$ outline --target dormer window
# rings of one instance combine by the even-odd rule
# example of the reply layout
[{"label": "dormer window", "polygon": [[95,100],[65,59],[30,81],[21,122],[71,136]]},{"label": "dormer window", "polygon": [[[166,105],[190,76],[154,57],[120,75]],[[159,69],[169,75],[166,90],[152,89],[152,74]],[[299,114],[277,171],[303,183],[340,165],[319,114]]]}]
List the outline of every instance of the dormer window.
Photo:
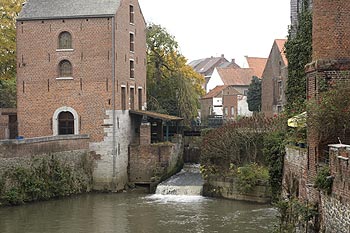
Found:
[{"label": "dormer window", "polygon": [[66,60],[62,60],[59,64],[59,77],[62,78],[68,78],[72,77],[72,65],[70,61]]},{"label": "dormer window", "polygon": [[59,34],[59,43],[58,48],[61,49],[72,49],[72,37],[70,33],[66,31]]}]

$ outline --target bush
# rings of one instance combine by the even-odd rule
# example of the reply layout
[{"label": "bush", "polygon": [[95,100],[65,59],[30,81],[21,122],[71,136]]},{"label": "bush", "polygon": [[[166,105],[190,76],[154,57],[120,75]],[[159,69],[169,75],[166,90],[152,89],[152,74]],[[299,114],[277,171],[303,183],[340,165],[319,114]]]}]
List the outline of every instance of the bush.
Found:
[{"label": "bush", "polygon": [[267,182],[269,179],[269,173],[267,168],[262,166],[257,165],[256,163],[253,163],[242,167],[237,168],[237,190],[241,193],[247,193],[251,192],[256,185],[260,182]]},{"label": "bush", "polygon": [[331,194],[332,190],[333,178],[331,177],[330,170],[328,166],[326,166],[319,170],[319,171],[317,174],[315,182],[315,187],[323,191],[329,195]]}]

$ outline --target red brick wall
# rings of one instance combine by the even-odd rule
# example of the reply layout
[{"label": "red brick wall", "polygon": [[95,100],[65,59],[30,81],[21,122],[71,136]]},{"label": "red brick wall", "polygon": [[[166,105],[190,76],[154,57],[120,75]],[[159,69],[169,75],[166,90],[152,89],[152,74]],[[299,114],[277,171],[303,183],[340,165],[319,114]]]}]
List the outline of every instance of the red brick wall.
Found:
[{"label": "red brick wall", "polygon": [[[223,115],[225,116],[223,117],[228,118],[232,119],[237,117],[238,109],[238,98],[237,91],[232,87],[227,87],[223,92],[223,113],[225,114],[224,109],[227,108],[228,115]],[[231,107],[235,108],[234,109],[234,113],[232,116],[231,111]]]},{"label": "red brick wall", "polygon": [[0,140],[5,139],[6,139],[6,132],[8,128],[8,116],[1,115],[1,111],[0,114]]},{"label": "red brick wall", "polygon": [[[288,73],[286,66],[288,64],[284,64],[281,54],[278,47],[276,43],[274,43],[272,48],[263,73],[262,78],[262,112],[268,117],[273,117],[273,115],[277,113],[277,105],[283,106],[285,103],[285,99],[284,90],[285,90]],[[284,91],[280,94],[278,88],[278,82],[280,81]]]},{"label": "red brick wall", "polygon": [[324,59],[341,59],[350,57],[350,23],[350,13],[349,15],[350,7],[350,1],[346,0],[313,0],[313,60]]},{"label": "red brick wall", "polygon": [[61,152],[77,150],[88,150],[89,146],[88,143],[89,137],[85,135],[72,135],[68,137],[62,137],[58,136],[54,137],[47,137],[31,139],[19,140],[13,140],[0,143],[0,158],[30,157],[37,156],[44,154],[49,154],[57,152]]},{"label": "red brick wall", "polygon": [[[85,18],[79,19],[23,21],[17,22],[17,79],[19,135],[26,137],[32,137],[52,135],[52,118],[55,110],[63,106],[67,106],[76,110],[79,116],[81,134],[89,134],[92,141],[101,141],[104,135],[103,126],[106,110],[112,109],[112,24],[112,18]],[[116,16],[116,108],[121,109],[120,103],[121,95],[121,85],[125,85],[127,89],[127,108],[129,108],[130,87],[134,85],[135,97],[135,107],[137,104],[138,86],[143,88],[142,99],[146,101],[146,65],[145,22],[140,10],[137,0],[123,0]],[[68,59],[73,65],[73,80],[57,80],[58,74],[58,64],[62,59]],[[57,51],[58,43],[58,35],[63,31],[71,32],[74,50],[67,52]],[[135,79],[130,79],[129,72],[129,58],[135,59]],[[129,32],[135,33],[135,53],[131,53],[129,49]],[[129,24],[129,4],[133,4],[135,11],[135,25]]]},{"label": "red brick wall", "polygon": [[344,145],[340,147],[331,147],[330,150],[330,167],[331,175],[334,177],[332,189],[332,195],[341,200],[348,201],[346,202],[350,201],[350,179],[349,181],[350,173],[350,169],[348,165],[350,156],[349,146],[344,146]]}]

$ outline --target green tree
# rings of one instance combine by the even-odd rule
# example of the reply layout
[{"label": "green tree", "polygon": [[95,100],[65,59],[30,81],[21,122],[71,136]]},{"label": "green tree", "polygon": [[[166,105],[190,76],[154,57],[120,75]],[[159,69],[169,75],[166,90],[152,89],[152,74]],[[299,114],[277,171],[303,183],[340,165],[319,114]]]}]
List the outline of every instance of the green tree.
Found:
[{"label": "green tree", "polygon": [[14,107],[16,102],[15,94],[16,88],[16,81],[15,83],[16,75],[16,30],[15,28],[16,18],[21,9],[24,0],[0,0],[0,12],[1,16],[0,21],[0,94],[0,107]]},{"label": "green tree", "polygon": [[289,32],[288,40],[285,45],[286,51],[286,56],[288,60],[288,77],[286,91],[286,97],[287,101],[286,108],[287,114],[294,115],[301,112],[305,111],[306,89],[306,82],[305,65],[312,61],[312,14],[310,10],[309,11],[308,1],[304,1],[303,9],[299,17],[299,23],[297,28],[296,35],[293,35],[291,29]]},{"label": "green tree", "polygon": [[261,95],[262,91],[261,86],[261,81],[258,77],[254,76],[253,77],[251,83],[248,88],[247,98],[248,106],[249,111],[258,112],[262,111],[261,110]]},{"label": "green tree", "polygon": [[147,35],[147,57],[148,61],[147,68],[147,86],[148,110],[183,117],[187,124],[197,115],[197,111],[199,107],[199,97],[205,93],[201,86],[204,81],[204,77],[195,72],[190,66],[186,64],[187,60],[178,50],[178,44],[173,36],[169,34],[166,30],[159,25],[152,24],[148,26]]}]

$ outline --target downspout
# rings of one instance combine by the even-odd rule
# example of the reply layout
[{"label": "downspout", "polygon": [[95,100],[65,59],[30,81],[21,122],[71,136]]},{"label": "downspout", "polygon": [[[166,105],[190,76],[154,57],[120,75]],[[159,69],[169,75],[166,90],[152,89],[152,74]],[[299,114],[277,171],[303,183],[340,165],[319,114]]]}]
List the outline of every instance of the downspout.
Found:
[{"label": "downspout", "polygon": [[115,49],[115,16],[113,16],[112,19],[112,109],[113,111],[112,116],[113,124],[112,137],[113,135],[112,143],[112,147],[113,167],[113,178],[117,177],[116,176],[116,112],[115,114],[116,109],[116,105],[115,88],[116,79],[115,62],[116,58],[114,57],[116,56]]}]

